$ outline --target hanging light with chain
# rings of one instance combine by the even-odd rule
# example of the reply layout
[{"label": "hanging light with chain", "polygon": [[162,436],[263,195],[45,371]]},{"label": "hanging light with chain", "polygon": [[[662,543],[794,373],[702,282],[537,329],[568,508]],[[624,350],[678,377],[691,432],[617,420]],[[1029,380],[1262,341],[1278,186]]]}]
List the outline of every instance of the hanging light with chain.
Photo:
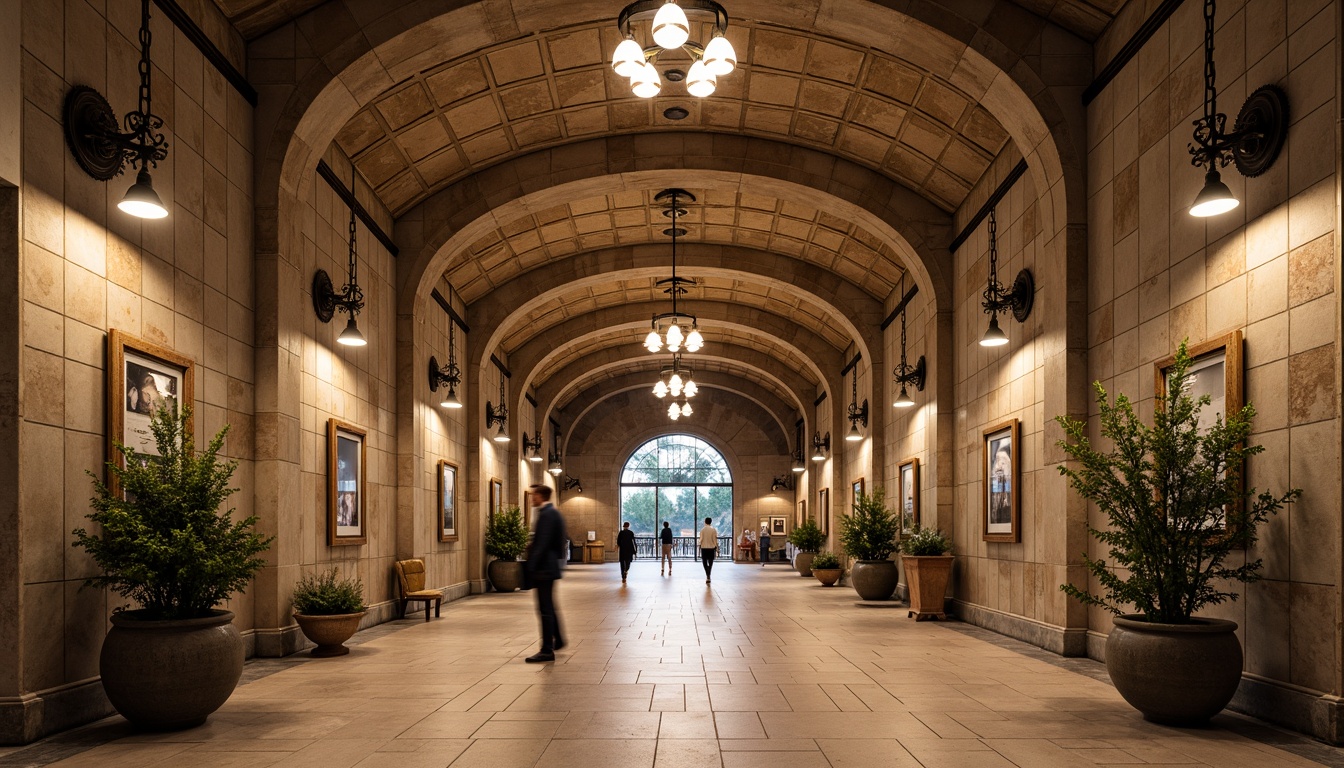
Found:
[{"label": "hanging light with chain", "polygon": [[688,212],[681,205],[681,201],[695,202],[696,198],[685,190],[673,188],[664,190],[655,196],[656,201],[665,203],[664,216],[671,218],[671,227],[663,232],[672,237],[671,252],[672,274],[670,278],[659,280],[656,286],[667,286],[663,291],[672,297],[672,312],[653,315],[651,329],[644,341],[644,347],[655,354],[665,348],[674,354],[683,350],[694,353],[703,348],[704,340],[698,328],[698,319],[693,315],[678,310],[678,297],[687,293],[687,286],[695,286],[695,280],[677,276],[677,241],[679,236],[686,234],[686,230],[678,225],[678,217]]},{"label": "hanging light with chain", "polygon": [[364,306],[364,294],[358,282],[358,258],[356,238],[357,229],[355,205],[355,169],[352,163],[351,169],[349,234],[348,241],[348,280],[338,294],[335,290],[331,278],[324,269],[319,269],[314,276],[312,295],[317,317],[324,323],[330,322],[337,310],[348,313],[347,325],[336,340],[342,345],[360,347],[365,346],[367,342],[357,325],[356,317]]},{"label": "hanging light with chain", "polygon": [[860,406],[857,400],[857,360],[852,367],[852,392],[851,402],[847,409],[847,418],[852,426],[844,439],[849,442],[856,442],[864,439],[859,425],[865,428],[868,426],[869,404],[866,398]]},{"label": "hanging light with chain", "polygon": [[1019,323],[1024,322],[1030,314],[1034,299],[1034,282],[1031,271],[1023,268],[1018,274],[1011,288],[1007,289],[998,281],[997,274],[998,255],[997,246],[997,227],[995,210],[991,208],[988,215],[989,257],[989,280],[983,295],[982,307],[991,317],[988,329],[979,342],[981,346],[990,347],[1001,346],[1008,343],[1008,337],[998,324],[998,314],[1010,312]]},{"label": "hanging light with chain", "polygon": [[[915,403],[908,393],[907,386],[914,386],[917,391],[924,390],[926,362],[922,354],[915,365],[911,366],[907,361],[906,307],[902,306],[900,316],[900,361],[893,371],[895,382],[900,388],[899,393],[892,406],[899,408],[913,407]],[[904,296],[903,284],[905,276],[902,276],[902,295]]]},{"label": "hanging light with chain", "polygon": [[440,404],[445,409],[461,409],[463,405],[457,393],[456,389],[461,380],[461,371],[456,362],[455,351],[455,337],[456,319],[449,317],[449,360],[446,366],[440,367],[435,357],[431,356],[429,363],[430,373],[430,391],[436,391],[443,384],[447,384],[447,390]]}]

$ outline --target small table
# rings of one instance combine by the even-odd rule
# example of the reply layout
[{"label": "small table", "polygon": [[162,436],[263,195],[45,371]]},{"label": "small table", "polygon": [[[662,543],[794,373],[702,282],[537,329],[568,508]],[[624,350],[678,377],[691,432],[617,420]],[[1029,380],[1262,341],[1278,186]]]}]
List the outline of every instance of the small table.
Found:
[{"label": "small table", "polygon": [[599,564],[605,562],[605,544],[601,541],[591,541],[585,543],[584,550],[584,562],[591,564],[595,563]]}]

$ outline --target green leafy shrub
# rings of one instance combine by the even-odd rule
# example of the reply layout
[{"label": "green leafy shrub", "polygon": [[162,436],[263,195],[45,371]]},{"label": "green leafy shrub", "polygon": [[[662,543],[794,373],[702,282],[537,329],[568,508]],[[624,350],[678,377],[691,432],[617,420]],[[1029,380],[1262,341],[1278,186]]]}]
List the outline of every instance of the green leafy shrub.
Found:
[{"label": "green leafy shrub", "polygon": [[839,539],[846,553],[858,561],[888,559],[897,546],[895,541],[900,525],[898,517],[885,505],[885,491],[879,488],[868,494],[859,494],[852,514],[841,516],[839,522]]},{"label": "green leafy shrub", "polygon": [[515,560],[526,551],[528,540],[528,530],[524,522],[521,510],[516,505],[503,508],[493,516],[485,532],[485,549],[487,554],[498,559],[511,561]]},{"label": "green leafy shrub", "polygon": [[309,616],[350,614],[359,613],[365,610],[362,579],[339,579],[339,569],[331,568],[319,574],[304,576],[294,588],[292,598],[295,612]]},{"label": "green leafy shrub", "polygon": [[826,537],[813,519],[809,518],[801,524],[794,527],[787,535],[787,541],[802,552],[817,552],[825,542]]},{"label": "green leafy shrub", "polygon": [[1091,447],[1086,422],[1057,416],[1067,435],[1058,444],[1075,464],[1058,467],[1075,491],[1099,508],[1110,524],[1104,531],[1089,527],[1090,534],[1107,547],[1113,563],[1083,555],[1086,567],[1102,587],[1100,595],[1067,583],[1060,589],[1083,602],[1119,615],[1137,611],[1149,622],[1183,624],[1204,607],[1237,599],[1238,594],[1220,588],[1232,581],[1246,583],[1258,579],[1262,562],[1258,558],[1230,568],[1224,561],[1233,550],[1248,549],[1257,539],[1258,526],[1302,494],[1298,488],[1279,496],[1242,487],[1244,460],[1263,451],[1263,446],[1246,446],[1255,412],[1250,404],[1217,419],[1211,427],[1200,428],[1200,411],[1211,403],[1207,395],[1194,400],[1187,391],[1191,361],[1184,340],[1179,347],[1165,397],[1155,412],[1152,428],[1140,422],[1128,397],[1119,394],[1112,404],[1100,382],[1095,383],[1101,436],[1113,444],[1106,454]]},{"label": "green leafy shrub", "polygon": [[118,442],[113,445],[124,460],[124,468],[108,461],[107,470],[123,493],[115,493],[91,471],[95,492],[88,518],[100,528],[91,533],[84,528],[75,529],[73,546],[85,548],[103,573],[86,581],[84,586],[105,587],[140,604],[148,616],[155,619],[182,619],[203,617],[234,593],[241,593],[265,563],[259,556],[274,541],[256,532],[256,515],[234,522],[232,508],[221,512],[220,508],[237,489],[228,487],[238,462],[217,459],[229,427],[223,427],[198,457],[190,428],[190,408],[162,407],[151,417],[151,428],[159,455],[143,454]]},{"label": "green leafy shrub", "polygon": [[810,567],[813,571],[820,570],[838,569],[841,567],[839,558],[834,553],[827,551],[820,551],[815,556]]},{"label": "green leafy shrub", "polygon": [[912,534],[903,537],[900,542],[900,551],[906,556],[939,556],[949,553],[952,548],[952,541],[938,529],[924,528],[916,528]]}]

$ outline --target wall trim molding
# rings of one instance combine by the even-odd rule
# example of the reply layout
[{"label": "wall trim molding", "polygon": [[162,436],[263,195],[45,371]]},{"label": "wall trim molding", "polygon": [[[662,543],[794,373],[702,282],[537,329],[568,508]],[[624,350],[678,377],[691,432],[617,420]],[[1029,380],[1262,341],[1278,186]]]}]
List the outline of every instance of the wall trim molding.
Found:
[{"label": "wall trim molding", "polygon": [[955,615],[963,621],[1036,646],[1065,657],[1080,657],[1088,655],[1087,630],[1082,628],[1066,628],[984,607],[953,598],[951,601]]},{"label": "wall trim molding", "polygon": [[200,52],[203,56],[253,108],[258,105],[258,93],[248,81],[243,73],[239,71],[179,4],[176,0],[154,0],[155,4],[174,25]]},{"label": "wall trim molding", "polygon": [[394,258],[398,256],[399,250],[391,238],[365,208],[359,203],[354,194],[335,173],[333,169],[323,160],[318,161],[317,172],[365,225],[375,237],[390,253]]},{"label": "wall trim molding", "polygon": [[1182,4],[1183,0],[1165,0],[1144,22],[1126,42],[1116,54],[1102,69],[1084,91],[1081,98],[1084,106],[1089,105],[1139,52],[1146,43]]},{"label": "wall trim molding", "polygon": [[958,234],[953,239],[948,247],[949,252],[956,251],[1002,199],[1017,181],[1024,174],[1028,167],[1025,159],[1018,162],[1008,173],[977,212],[973,216]]}]

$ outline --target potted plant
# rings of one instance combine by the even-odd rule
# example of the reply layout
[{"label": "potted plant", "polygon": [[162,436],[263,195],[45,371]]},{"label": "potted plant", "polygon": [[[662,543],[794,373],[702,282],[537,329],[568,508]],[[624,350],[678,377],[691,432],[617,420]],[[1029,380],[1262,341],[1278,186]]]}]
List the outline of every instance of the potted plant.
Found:
[{"label": "potted plant", "polygon": [[793,528],[787,535],[787,541],[797,549],[794,560],[795,567],[801,576],[808,577],[812,575],[812,563],[815,555],[825,542],[826,537],[813,519],[809,518]]},{"label": "potted plant", "polygon": [[487,554],[495,558],[488,566],[488,576],[494,589],[501,592],[511,592],[523,587],[523,565],[517,558],[525,552],[528,541],[528,531],[518,506],[507,506],[496,513],[490,521],[485,532],[485,549]]},{"label": "potted plant", "polygon": [[944,602],[953,562],[951,541],[937,529],[917,528],[912,535],[904,537],[900,540],[901,561],[904,566],[909,593],[910,615],[918,621],[929,619],[945,619]]},{"label": "potted plant", "polygon": [[1244,460],[1262,452],[1262,446],[1247,446],[1255,410],[1248,404],[1201,427],[1201,410],[1211,403],[1207,395],[1194,399],[1188,393],[1191,360],[1183,341],[1172,366],[1165,396],[1158,403],[1151,428],[1140,422],[1128,397],[1119,394],[1111,404],[1100,383],[1095,383],[1101,437],[1112,445],[1107,452],[1094,449],[1087,436],[1087,422],[1058,417],[1067,437],[1058,443],[1073,463],[1059,468],[1074,490],[1100,510],[1108,522],[1102,529],[1089,527],[1090,534],[1108,549],[1110,561],[1083,555],[1086,568],[1100,588],[1097,592],[1066,583],[1060,589],[1086,604],[1114,613],[1114,627],[1106,641],[1106,667],[1119,693],[1149,721],[1178,725],[1203,723],[1229,703],[1241,679],[1243,657],[1234,622],[1195,616],[1202,608],[1238,598],[1225,588],[1232,582],[1248,583],[1258,578],[1261,560],[1237,557],[1232,566],[1225,561],[1232,552],[1254,545],[1258,526],[1301,495],[1297,488],[1278,496],[1243,487]]},{"label": "potted plant", "polygon": [[259,556],[272,542],[255,531],[256,515],[234,521],[231,509],[219,509],[236,490],[229,485],[238,463],[217,459],[229,427],[223,427],[199,456],[195,449],[189,409],[167,406],[152,415],[150,425],[158,454],[141,453],[116,441],[114,448],[125,463],[107,462],[112,487],[90,472],[95,490],[88,518],[98,527],[74,530],[74,546],[86,549],[103,574],[86,580],[85,587],[106,587],[140,606],[115,610],[101,651],[100,670],[103,687],[116,710],[137,726],[162,730],[199,725],[229,698],[241,675],[245,651],[231,612],[215,608],[235,593],[241,593],[264,564]]},{"label": "potted plant", "polygon": [[852,514],[840,516],[839,525],[839,539],[847,554],[857,561],[851,569],[851,583],[863,600],[886,600],[894,593],[897,584],[898,575],[895,562],[889,559],[896,548],[896,537],[900,528],[899,518],[885,505],[885,491],[879,488],[869,494],[859,493]]},{"label": "potted plant", "polygon": [[358,629],[360,621],[367,612],[363,597],[362,580],[340,578],[338,569],[332,568],[317,575],[305,575],[294,588],[292,598],[295,619],[305,636],[318,646],[311,651],[311,656],[320,658],[346,655],[350,650],[343,645]]},{"label": "potted plant", "polygon": [[811,563],[811,574],[816,577],[823,587],[833,586],[840,578],[843,572],[839,558],[834,553],[827,551],[821,551],[816,554]]}]

